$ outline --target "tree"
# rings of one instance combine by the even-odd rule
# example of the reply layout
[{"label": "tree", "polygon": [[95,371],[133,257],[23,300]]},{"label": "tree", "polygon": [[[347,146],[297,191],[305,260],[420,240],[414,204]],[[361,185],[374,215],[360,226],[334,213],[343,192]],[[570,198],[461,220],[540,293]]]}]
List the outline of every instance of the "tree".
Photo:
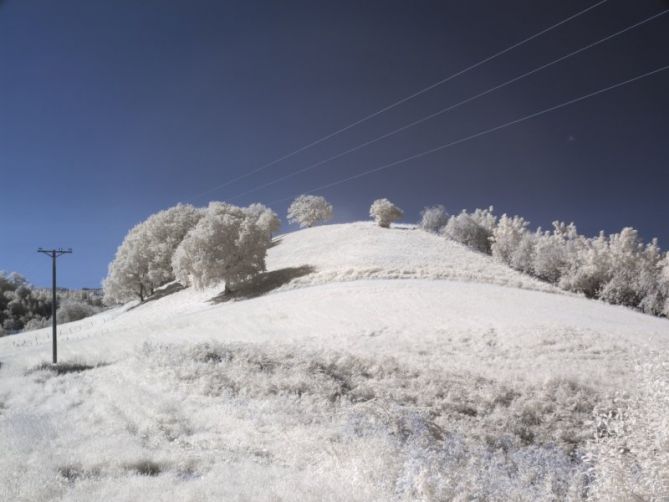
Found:
[{"label": "tree", "polygon": [[278,216],[274,211],[260,203],[254,203],[243,209],[247,214],[250,217],[255,221],[256,225],[265,230],[270,238],[276,232],[281,228],[281,221]]},{"label": "tree", "polygon": [[375,200],[370,207],[369,213],[370,215],[380,227],[387,228],[389,227],[391,223],[401,218],[404,214],[402,210],[387,199],[384,198]]},{"label": "tree", "polygon": [[554,229],[552,233],[537,231],[535,244],[533,268],[535,275],[541,279],[555,284],[559,281],[569,264],[575,262],[578,249],[580,242],[576,227],[573,223],[568,225],[562,222],[554,221],[553,224]]},{"label": "tree", "polygon": [[490,242],[497,219],[494,215],[492,206],[486,210],[477,209],[472,213],[468,213],[464,210],[458,215],[450,218],[444,230],[444,233],[446,237],[466,245],[471,248],[487,254],[491,254],[491,242]]},{"label": "tree", "polygon": [[661,262],[658,264],[659,272],[658,282],[660,291],[663,296],[664,304],[662,313],[667,317],[669,317],[669,252],[667,252]]},{"label": "tree", "polygon": [[609,257],[611,269],[610,278],[601,291],[600,298],[610,303],[637,307],[641,304],[643,293],[640,281],[644,256],[644,247],[639,238],[638,233],[634,228],[626,227],[618,234],[612,234],[609,238]]},{"label": "tree", "polygon": [[587,238],[579,236],[573,240],[572,253],[568,253],[566,249],[563,254],[565,262],[560,271],[561,276],[559,282],[559,286],[564,289],[585,294],[588,298],[595,298],[599,296],[603,285],[611,279],[611,267],[608,237],[601,231],[597,238]]},{"label": "tree", "polygon": [[172,256],[185,235],[193,228],[202,217],[203,211],[190,205],[179,204],[173,207],[154,214],[130,230],[117,250],[114,260],[110,263],[107,276],[102,283],[107,303],[120,303],[137,297],[141,302],[158,287],[175,279],[171,264]]},{"label": "tree", "polygon": [[498,223],[494,229],[491,238],[491,248],[492,256],[508,265],[513,266],[514,256],[524,238],[527,233],[528,222],[519,216],[508,217],[505,213],[500,218]]},{"label": "tree", "polygon": [[449,216],[443,204],[431,207],[425,207],[421,212],[421,220],[419,224],[420,228],[426,231],[434,233],[440,233],[448,223]]},{"label": "tree", "polygon": [[287,216],[290,223],[297,223],[301,228],[310,227],[318,223],[327,221],[331,219],[333,215],[333,206],[327,202],[325,198],[321,196],[305,195],[299,195],[291,204],[288,210]]},{"label": "tree", "polygon": [[212,202],[207,209],[205,215],[186,236],[178,247],[172,259],[173,270],[179,282],[185,285],[192,285],[199,289],[225,281],[225,291],[230,292],[233,286],[265,270],[265,261],[266,253],[271,241],[266,229],[258,225],[256,220],[243,209],[226,203]]}]

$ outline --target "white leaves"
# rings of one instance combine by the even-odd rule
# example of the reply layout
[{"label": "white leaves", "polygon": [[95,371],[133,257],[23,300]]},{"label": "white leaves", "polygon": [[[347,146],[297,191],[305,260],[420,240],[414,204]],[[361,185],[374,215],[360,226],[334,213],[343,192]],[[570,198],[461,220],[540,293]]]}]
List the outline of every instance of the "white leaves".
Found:
[{"label": "white leaves", "polygon": [[258,219],[249,215],[248,211],[232,205],[218,202],[212,202],[201,220],[184,239],[175,252],[172,263],[175,275],[182,284],[191,284],[198,288],[203,288],[225,280],[227,289],[232,285],[265,270],[265,256],[270,243],[268,228],[257,224]]},{"label": "white leaves", "polygon": [[291,203],[287,214],[289,222],[299,224],[300,228],[310,227],[315,224],[327,221],[331,219],[333,215],[333,210],[332,205],[327,202],[325,198],[321,196],[305,195],[300,195]]},{"label": "white leaves", "polygon": [[108,275],[103,282],[106,301],[111,303],[127,301],[135,297],[142,300],[156,288],[174,279],[171,263],[172,255],[188,231],[192,229],[202,216],[202,211],[190,205],[178,205],[152,215],[144,221],[131,229],[118,249],[114,260],[110,263]]},{"label": "white leaves", "polygon": [[136,297],[142,300],[157,288],[177,278],[184,284],[192,283],[199,287],[221,281],[235,282],[264,269],[264,256],[272,234],[280,228],[280,221],[275,212],[259,203],[243,208],[217,202],[211,204],[206,210],[180,204],[167,210],[158,212],[130,230],[117,252],[114,260],[109,267],[109,273],[104,282],[105,298],[110,302],[124,302]]},{"label": "white leaves", "polygon": [[387,199],[376,199],[370,207],[369,214],[380,227],[388,228],[390,224],[403,216],[403,211]]},{"label": "white leaves", "polygon": [[472,213],[468,213],[464,210],[459,214],[450,218],[444,230],[444,234],[449,238],[466,245],[483,253],[490,254],[491,250],[491,244],[490,240],[496,224],[496,218],[493,213],[493,207],[483,210],[477,209]]},{"label": "white leaves", "polygon": [[421,220],[419,225],[423,230],[434,233],[440,233],[448,223],[449,216],[443,204],[431,207],[425,207],[421,212]]}]

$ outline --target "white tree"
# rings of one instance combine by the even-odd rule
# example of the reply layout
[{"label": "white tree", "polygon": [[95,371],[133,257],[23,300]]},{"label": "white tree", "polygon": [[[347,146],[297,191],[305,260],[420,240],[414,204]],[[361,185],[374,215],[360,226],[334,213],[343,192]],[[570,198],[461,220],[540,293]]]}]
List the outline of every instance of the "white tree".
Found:
[{"label": "white tree", "polygon": [[276,232],[281,228],[281,221],[276,213],[271,209],[259,203],[254,203],[243,209],[256,223],[256,225],[265,230],[270,238]]},{"label": "white tree", "polygon": [[158,287],[175,279],[172,269],[171,260],[174,252],[184,237],[197,223],[203,215],[203,211],[190,205],[178,204],[178,205],[154,214],[130,230],[117,250],[115,258],[109,265],[108,274],[103,283],[105,299],[108,303],[118,303],[137,297],[142,301]]},{"label": "white tree", "polygon": [[524,238],[527,233],[528,222],[519,216],[510,217],[503,213],[493,231],[491,239],[491,250],[493,257],[509,265],[513,266],[513,262],[514,256]]},{"label": "white tree", "polygon": [[109,304],[120,303],[138,297],[141,302],[150,294],[153,288],[148,276],[149,264],[150,260],[148,255],[146,243],[143,234],[143,229],[140,223],[130,230],[117,250],[114,259],[108,266],[108,273],[102,284],[104,293],[105,302]]},{"label": "white tree", "polygon": [[176,278],[184,285],[192,284],[197,288],[202,288],[225,281],[225,292],[230,292],[233,286],[265,270],[265,261],[266,253],[271,241],[266,229],[257,225],[256,220],[243,209],[232,205],[213,201],[207,209],[205,215],[183,240],[174,254],[172,264]]},{"label": "white tree", "polygon": [[533,233],[525,232],[514,251],[512,252],[510,265],[515,269],[534,276],[534,271],[533,267],[536,242],[536,235]]},{"label": "white tree", "polygon": [[384,198],[375,200],[370,207],[369,213],[370,215],[380,227],[388,228],[390,224],[403,216],[403,211],[387,199]]},{"label": "white tree", "polygon": [[331,219],[333,215],[333,208],[324,197],[320,196],[306,195],[301,195],[293,201],[288,209],[287,215],[289,223],[297,223],[301,228],[310,227],[318,223],[327,221]]},{"label": "white tree", "polygon": [[554,229],[552,233],[537,231],[534,253],[534,258],[533,269],[536,276],[552,283],[557,283],[560,279],[567,267],[575,258],[579,244],[578,241],[579,237],[574,223],[568,225],[562,222],[554,221],[553,224]]},{"label": "white tree", "polygon": [[664,302],[663,309],[662,313],[667,317],[669,317],[669,252],[667,252],[661,262],[658,265],[659,270],[660,268],[658,282],[660,291],[663,296]]},{"label": "white tree", "polygon": [[654,315],[662,315],[667,298],[667,291],[663,283],[663,276],[664,260],[661,250],[658,245],[657,239],[653,239],[650,243],[646,245],[641,255],[640,266],[640,270],[638,276],[639,289],[641,300],[638,307],[646,313]]},{"label": "white tree", "polygon": [[425,207],[421,212],[421,220],[419,224],[420,228],[426,231],[434,233],[440,233],[448,223],[449,216],[443,204],[431,207]]},{"label": "white tree", "polygon": [[611,276],[609,280],[604,286],[599,297],[610,303],[632,306],[637,306],[641,300],[640,290],[638,282],[640,269],[640,258],[643,251],[643,245],[640,241],[636,230],[630,227],[622,228],[621,233],[609,235],[609,251],[611,271]]},{"label": "white tree", "polygon": [[604,284],[611,279],[611,265],[608,239],[602,231],[598,237],[589,239],[580,236],[572,241],[576,244],[571,248],[575,250],[570,253],[565,249],[563,255],[566,263],[560,269],[561,276],[559,282],[560,287],[568,290],[583,293],[588,297],[595,298],[599,295]]},{"label": "white tree", "polygon": [[490,240],[495,227],[497,218],[494,216],[492,206],[485,210],[477,209],[472,213],[467,213],[464,209],[459,215],[450,217],[448,223],[444,229],[444,235],[449,238],[466,245],[471,248],[485,253],[490,254],[491,250],[491,244]]},{"label": "white tree", "polygon": [[175,279],[171,264],[172,257],[176,249],[186,235],[199,221],[204,216],[204,211],[190,205],[178,204],[178,205],[155,214],[148,218],[144,223],[149,254],[149,265],[148,276],[154,288],[167,283]]}]

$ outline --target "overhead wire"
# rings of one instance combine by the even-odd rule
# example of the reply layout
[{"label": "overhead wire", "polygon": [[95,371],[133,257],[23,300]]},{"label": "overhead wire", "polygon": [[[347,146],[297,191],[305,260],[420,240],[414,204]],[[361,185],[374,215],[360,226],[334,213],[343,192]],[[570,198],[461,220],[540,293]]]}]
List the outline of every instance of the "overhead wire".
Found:
[{"label": "overhead wire", "polygon": [[[666,65],[609,86],[597,90],[576,98],[561,103],[539,111],[482,131],[418,153],[353,175],[311,189],[302,193],[311,194],[316,193],[341,184],[403,164],[475,139],[526,121],[599,95],[665,71],[669,69],[669,65]],[[287,201],[292,199],[292,197],[287,197],[273,201],[269,204]]]},{"label": "overhead wire", "polygon": [[298,154],[374,118],[438,87],[511,51],[587,13],[608,2],[610,0],[600,0],[594,4],[548,27],[481,60],[427,86],[347,125],[315,140],[289,153],[277,158],[250,171],[232,178],[225,182],[193,196],[191,198],[196,199],[219,190],[236,182],[251,176]]},{"label": "overhead wire", "polygon": [[669,13],[669,10],[664,10],[607,36],[542,65],[470,97],[407,124],[382,135],[369,140],[322,160],[237,194],[228,199],[234,200],[249,194],[257,192],[263,189],[312,170],[383,140],[398,134],[418,125],[449,112],[530,76],[604,43],[623,34],[640,27],[664,15]]}]

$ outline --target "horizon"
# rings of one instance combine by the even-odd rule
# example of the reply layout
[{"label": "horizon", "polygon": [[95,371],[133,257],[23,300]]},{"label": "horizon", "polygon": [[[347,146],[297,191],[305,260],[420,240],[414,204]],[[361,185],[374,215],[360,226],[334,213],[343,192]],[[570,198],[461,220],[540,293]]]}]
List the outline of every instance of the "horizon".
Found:
[{"label": "horizon", "polygon": [[[414,128],[309,171],[250,193],[244,193],[366,142],[497,85],[666,10],[666,2],[610,0],[583,15],[451,81],[263,170],[257,169],[416,92],[597,3],[578,1],[528,5],[518,0],[504,6],[488,0],[476,5],[430,1],[417,7],[400,2],[315,4],[300,0],[279,5],[260,2],[114,2],[0,2],[0,55],[5,71],[0,82],[0,168],[5,189],[0,201],[4,215],[0,270],[22,274],[35,286],[50,287],[50,263],[36,252],[39,246],[71,247],[75,253],[58,261],[59,286],[70,289],[97,288],[126,232],[149,215],[182,202],[204,207],[210,199],[246,206],[257,201],[272,207],[283,221],[291,197],[545,109],[668,64],[669,16],[664,16]],[[538,227],[549,228],[552,220],[573,221],[582,234],[613,233],[632,225],[646,241],[656,236],[665,252],[669,246],[667,174],[668,143],[662,136],[669,127],[669,72],[665,72],[456,146],[315,193],[333,203],[336,223],[366,220],[371,201],[385,196],[404,209],[406,222],[417,222],[421,208],[442,203],[450,213],[493,205],[497,214],[519,214]],[[284,222],[282,232],[295,229]]]}]

